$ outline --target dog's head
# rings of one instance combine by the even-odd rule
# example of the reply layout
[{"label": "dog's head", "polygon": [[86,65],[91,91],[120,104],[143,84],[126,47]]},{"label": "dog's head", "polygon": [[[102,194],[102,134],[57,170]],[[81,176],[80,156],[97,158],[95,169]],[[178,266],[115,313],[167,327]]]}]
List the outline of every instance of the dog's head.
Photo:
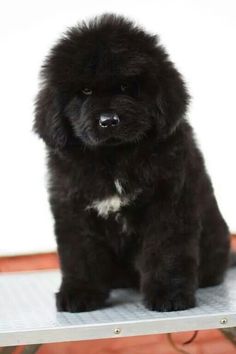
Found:
[{"label": "dog's head", "polygon": [[51,51],[42,70],[42,88],[38,95],[36,103],[36,114],[34,129],[45,141],[51,147],[62,148],[75,142],[84,144],[91,147],[98,146],[135,143],[151,132],[156,134],[158,139],[163,139],[171,133],[184,115],[188,101],[188,97],[183,80],[178,72],[168,58],[163,48],[159,45],[156,37],[148,34],[124,18],[111,15],[104,15],[88,23],[77,26],[68,31],[65,35]]}]

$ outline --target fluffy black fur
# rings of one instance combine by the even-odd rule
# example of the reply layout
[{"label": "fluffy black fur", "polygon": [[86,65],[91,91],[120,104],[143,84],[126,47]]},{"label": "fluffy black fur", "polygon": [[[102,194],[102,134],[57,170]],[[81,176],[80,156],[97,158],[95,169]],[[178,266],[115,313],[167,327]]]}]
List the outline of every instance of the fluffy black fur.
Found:
[{"label": "fluffy black fur", "polygon": [[87,23],[83,23],[69,30],[51,51],[42,70],[43,83],[36,102],[35,130],[47,145],[50,180],[49,190],[51,207],[55,220],[55,230],[63,278],[60,289],[56,296],[58,310],[72,312],[93,310],[104,306],[111,289],[118,287],[133,287],[141,290],[147,308],[159,311],[183,310],[195,306],[195,292],[198,287],[212,286],[222,282],[228,261],[229,247],[229,234],[227,226],[219,211],[210,179],[206,171],[202,155],[195,142],[192,130],[185,117],[189,97],[183,80],[156,37],[148,34],[131,22],[119,16],[105,15]]}]

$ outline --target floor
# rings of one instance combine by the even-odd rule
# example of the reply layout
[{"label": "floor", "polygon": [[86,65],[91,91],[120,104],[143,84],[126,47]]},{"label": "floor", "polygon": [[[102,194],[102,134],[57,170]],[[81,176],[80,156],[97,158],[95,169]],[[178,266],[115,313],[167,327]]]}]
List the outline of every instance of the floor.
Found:
[{"label": "floor", "polygon": [[[236,354],[236,348],[219,330],[199,331],[193,341],[189,344],[184,345],[182,344],[192,338],[194,334],[193,332],[175,333],[170,336],[166,335],[156,335],[124,338],[74,342],[47,344],[40,346],[37,351],[37,354],[156,354],[173,354],[179,352],[185,354]],[[47,254],[16,257],[8,257],[0,258],[0,272],[6,272],[41,269],[51,269],[58,268],[58,259],[55,253]],[[24,346],[13,348],[8,353],[15,354],[27,353]],[[232,247],[236,249],[236,237],[232,237]],[[3,350],[0,347],[0,354]]]}]

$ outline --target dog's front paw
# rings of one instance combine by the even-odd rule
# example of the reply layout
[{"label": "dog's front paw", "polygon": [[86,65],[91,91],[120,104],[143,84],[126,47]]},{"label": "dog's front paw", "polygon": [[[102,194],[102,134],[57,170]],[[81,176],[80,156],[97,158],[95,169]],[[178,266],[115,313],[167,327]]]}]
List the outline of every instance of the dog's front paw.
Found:
[{"label": "dog's front paw", "polygon": [[171,311],[179,311],[184,310],[195,307],[196,303],[195,298],[193,294],[189,295],[188,295],[181,293],[170,296],[158,296],[158,292],[155,296],[146,296],[144,299],[144,303],[147,308],[152,311],[166,312]]},{"label": "dog's front paw", "polygon": [[97,291],[93,291],[90,289],[73,288],[67,287],[61,287],[60,291],[56,295],[56,306],[58,311],[62,312],[79,312],[92,311],[104,307],[106,298],[105,294],[101,293]]}]

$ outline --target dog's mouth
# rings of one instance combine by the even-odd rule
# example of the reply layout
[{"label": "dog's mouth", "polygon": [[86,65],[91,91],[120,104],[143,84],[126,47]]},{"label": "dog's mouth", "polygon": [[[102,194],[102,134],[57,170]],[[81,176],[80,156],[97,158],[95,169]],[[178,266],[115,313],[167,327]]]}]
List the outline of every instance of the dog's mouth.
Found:
[{"label": "dog's mouth", "polygon": [[103,140],[103,145],[113,145],[113,146],[122,144],[123,143],[125,142],[121,141],[123,140],[115,137],[111,137],[109,138],[104,141]]},{"label": "dog's mouth", "polygon": [[92,147],[92,146],[96,147],[97,146],[114,146],[123,144],[124,142],[121,138],[112,136],[111,137],[103,138],[103,139],[95,137],[93,134],[85,132],[82,132],[84,133],[77,136],[82,140],[84,144]]},{"label": "dog's mouth", "polygon": [[139,132],[139,134],[132,135],[132,134],[124,136],[115,136],[99,137],[94,134],[91,132],[82,132],[84,133],[77,136],[82,140],[82,142],[86,145],[92,147],[105,147],[114,146],[112,147],[123,145],[127,145],[139,143],[142,140],[148,135],[149,130]]}]

